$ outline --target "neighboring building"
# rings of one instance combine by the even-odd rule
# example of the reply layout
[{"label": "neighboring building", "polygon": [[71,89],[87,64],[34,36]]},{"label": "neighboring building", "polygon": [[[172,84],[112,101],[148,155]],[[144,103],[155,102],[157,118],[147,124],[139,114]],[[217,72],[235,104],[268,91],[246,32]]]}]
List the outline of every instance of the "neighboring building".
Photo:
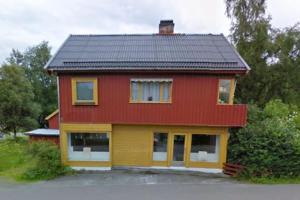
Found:
[{"label": "neighboring building", "polygon": [[30,142],[39,141],[49,141],[59,145],[59,123],[58,119],[59,111],[58,109],[44,119],[47,120],[49,129],[44,128],[42,129],[38,129],[31,131],[24,133],[29,136],[29,140]]},{"label": "neighboring building", "polygon": [[247,65],[223,35],[201,34],[174,34],[174,22],[169,20],[160,22],[159,34],[90,35],[70,35],[46,66],[48,73],[58,76],[59,106],[60,140],[63,163],[75,167],[115,167],[124,166],[151,167],[209,168],[219,172],[226,160],[227,142],[229,136],[228,129],[232,127],[243,127],[246,123],[247,109],[246,105],[237,105],[233,104],[236,77],[244,75],[250,70]]}]

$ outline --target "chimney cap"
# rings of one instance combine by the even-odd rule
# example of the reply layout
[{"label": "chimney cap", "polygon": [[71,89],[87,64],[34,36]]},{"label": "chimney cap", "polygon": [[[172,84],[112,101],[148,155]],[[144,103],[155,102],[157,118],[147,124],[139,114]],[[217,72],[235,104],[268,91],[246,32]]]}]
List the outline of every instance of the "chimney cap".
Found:
[{"label": "chimney cap", "polygon": [[174,34],[174,24],[173,20],[160,20],[159,29],[159,34]]},{"label": "chimney cap", "polygon": [[173,20],[160,20],[160,25],[174,25],[174,24]]}]

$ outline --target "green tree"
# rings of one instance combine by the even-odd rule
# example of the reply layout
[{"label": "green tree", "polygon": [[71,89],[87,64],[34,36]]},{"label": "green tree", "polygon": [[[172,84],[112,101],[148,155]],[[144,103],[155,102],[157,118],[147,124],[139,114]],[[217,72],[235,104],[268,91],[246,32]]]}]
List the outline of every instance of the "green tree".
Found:
[{"label": "green tree", "polygon": [[269,56],[271,38],[269,37],[270,25],[270,17],[265,16],[266,2],[265,0],[226,0],[226,14],[231,20],[231,39],[238,51],[252,69],[247,76],[241,77],[238,82],[236,94],[238,101],[245,103],[250,102],[254,102],[261,105],[268,101],[268,90],[270,82],[269,71],[267,64],[268,54]]},{"label": "green tree", "polygon": [[251,70],[249,74],[239,79],[237,87],[236,96],[238,101],[244,103],[255,103],[262,107],[272,99],[281,99],[286,103],[290,103],[300,105],[300,67],[299,63],[300,55],[300,30],[298,25],[293,26],[292,28],[276,29],[270,25],[271,17],[265,15],[266,7],[266,0],[225,0],[226,6],[226,15],[230,18],[232,23],[231,28],[231,40],[241,55],[250,66]]},{"label": "green tree", "polygon": [[34,96],[33,89],[30,83],[26,77],[23,68],[19,66],[15,65],[5,65],[0,68],[0,127],[3,132],[13,132],[15,139],[17,131],[31,129],[37,126],[36,118],[39,112],[39,107],[34,101]]},{"label": "green tree", "polygon": [[25,70],[26,77],[28,78],[31,83],[33,87],[34,97],[34,101],[39,104],[40,104],[41,108],[41,112],[37,119],[41,127],[45,125],[44,118],[52,112],[57,108],[57,93],[56,78],[48,74],[44,68],[51,56],[51,47],[49,47],[48,42],[43,41],[39,44],[35,46],[28,48],[23,54],[18,51],[14,49],[7,61],[12,64],[21,64]]},{"label": "green tree", "polygon": [[19,65],[21,66],[23,64],[24,60],[24,56],[20,51],[16,49],[12,49],[12,53],[11,51],[10,56],[11,57],[7,58],[7,62],[11,64]]},{"label": "green tree", "polygon": [[295,26],[281,30],[276,30],[274,35],[272,51],[271,58],[273,62],[270,66],[271,70],[270,75],[272,78],[272,84],[269,90],[269,96],[282,99],[284,102],[300,106],[300,29],[299,24],[295,25]]}]

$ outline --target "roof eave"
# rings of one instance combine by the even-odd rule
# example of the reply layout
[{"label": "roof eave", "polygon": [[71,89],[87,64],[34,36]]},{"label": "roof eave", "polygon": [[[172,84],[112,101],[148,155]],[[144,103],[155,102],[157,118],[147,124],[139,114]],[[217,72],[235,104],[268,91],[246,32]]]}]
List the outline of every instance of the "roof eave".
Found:
[{"label": "roof eave", "polygon": [[125,69],[111,69],[105,68],[107,69],[91,68],[61,68],[59,69],[51,69],[56,73],[98,73],[102,72],[109,73],[130,73],[134,72],[151,73],[162,73],[166,72],[179,73],[189,73],[210,74],[239,74],[244,75],[242,74],[247,74],[248,70],[246,69],[239,68],[235,69],[234,68],[230,69],[223,69],[219,68],[213,69],[201,69],[173,68],[169,68],[159,69],[155,68],[147,69],[143,68]]}]

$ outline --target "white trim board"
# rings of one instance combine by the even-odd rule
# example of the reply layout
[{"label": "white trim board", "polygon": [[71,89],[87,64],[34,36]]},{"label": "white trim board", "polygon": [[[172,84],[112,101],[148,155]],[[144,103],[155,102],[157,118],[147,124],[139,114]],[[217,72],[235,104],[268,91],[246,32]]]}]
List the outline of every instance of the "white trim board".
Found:
[{"label": "white trim board", "polygon": [[173,167],[175,166],[168,167],[164,167],[154,166],[152,167],[136,167],[136,169],[149,169],[166,170],[182,171],[186,171],[188,172],[192,171],[195,172],[212,173],[216,174],[219,173],[223,173],[223,170],[222,169],[214,168],[194,168],[178,167]]},{"label": "white trim board", "polygon": [[110,171],[111,169],[111,167],[70,167],[73,169],[77,171],[83,170],[92,171]]},{"label": "white trim board", "polygon": [[[127,167],[121,168],[125,170],[138,169],[146,169],[165,170],[181,171],[192,172],[198,172],[209,173],[218,174],[223,173],[222,169],[212,168],[194,168],[176,167],[164,167],[155,166],[151,167]],[[81,170],[94,171],[109,171],[113,169],[110,167],[70,167],[73,169],[77,171]]]}]

